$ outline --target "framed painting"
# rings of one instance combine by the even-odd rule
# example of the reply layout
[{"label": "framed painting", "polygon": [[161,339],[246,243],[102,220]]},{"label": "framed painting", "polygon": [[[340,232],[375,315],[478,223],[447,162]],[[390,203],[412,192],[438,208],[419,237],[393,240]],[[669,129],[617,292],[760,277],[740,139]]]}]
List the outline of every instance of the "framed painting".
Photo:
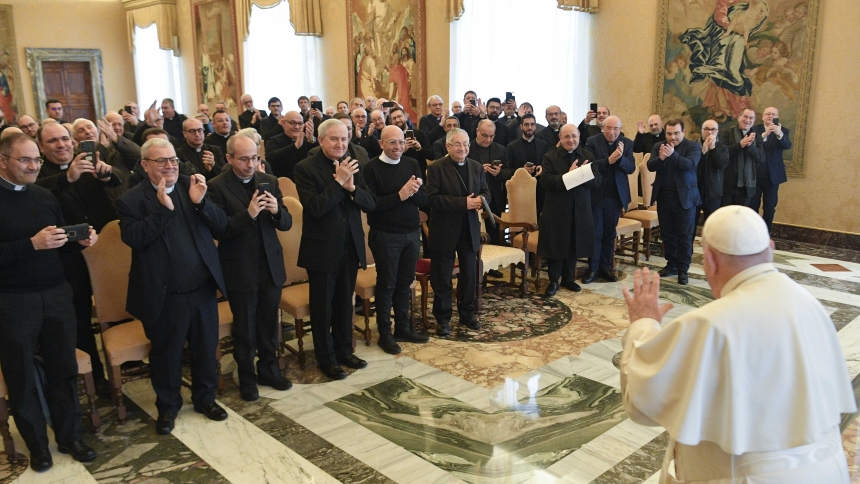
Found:
[{"label": "framed painting", "polygon": [[7,124],[14,124],[18,116],[22,97],[21,84],[18,63],[16,42],[11,5],[0,5],[0,105]]},{"label": "framed painting", "polygon": [[398,102],[413,122],[417,123],[423,111],[426,97],[426,60],[424,0],[347,0],[347,11],[349,70],[349,78],[351,97],[368,97],[383,98]]},{"label": "framed painting", "polygon": [[239,64],[239,46],[233,0],[194,0],[192,6],[195,65],[199,103],[213,104],[219,101],[225,102],[228,108],[239,106],[239,101],[242,94],[241,79],[241,70]]},{"label": "framed painting", "polygon": [[819,0],[713,0],[683,1],[663,0],[658,23],[656,80],[654,98],[655,112],[666,118],[680,118],[685,120],[687,138],[700,139],[700,126],[707,119],[717,120],[721,130],[732,127],[745,108],[755,109],[757,124],[764,110],[772,106],[778,108],[780,124],[791,131],[792,148],[784,153],[788,176],[803,176],[803,156],[817,29]]}]

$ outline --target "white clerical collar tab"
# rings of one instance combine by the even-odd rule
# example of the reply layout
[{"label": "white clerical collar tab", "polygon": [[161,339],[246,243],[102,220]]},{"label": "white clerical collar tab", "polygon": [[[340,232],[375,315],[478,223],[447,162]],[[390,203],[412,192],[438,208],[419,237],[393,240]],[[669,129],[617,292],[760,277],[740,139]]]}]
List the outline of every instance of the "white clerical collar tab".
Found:
[{"label": "white clerical collar tab", "polygon": [[[175,185],[171,185],[173,186],[165,187],[165,193],[169,195],[170,194],[171,194],[175,187]],[[151,183],[151,184],[156,191],[158,190],[158,185],[153,183]]]}]

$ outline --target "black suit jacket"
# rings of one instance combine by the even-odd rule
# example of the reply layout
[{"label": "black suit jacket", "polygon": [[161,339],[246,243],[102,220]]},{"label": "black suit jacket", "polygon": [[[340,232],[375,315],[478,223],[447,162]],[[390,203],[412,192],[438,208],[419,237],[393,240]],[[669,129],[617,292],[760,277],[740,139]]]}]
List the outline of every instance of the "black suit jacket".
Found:
[{"label": "black suit jacket", "polygon": [[[222,155],[227,153],[226,145],[229,138],[236,134],[231,132],[229,137],[225,137],[216,133],[214,133],[209,135],[204,138],[204,144],[207,145],[214,146],[219,148]],[[225,161],[222,157],[222,166]]]},{"label": "black suit jacket", "polygon": [[[750,161],[754,163],[756,175],[760,164],[765,162],[765,158],[761,136],[757,134],[753,143],[746,147],[741,147],[740,142],[743,137],[743,134],[739,127],[735,126],[720,132],[720,140],[727,145],[729,153],[729,162],[724,171],[723,176],[724,186],[723,195],[732,194],[737,188],[739,162],[746,161]],[[748,196],[752,196],[754,192],[754,187],[747,187]],[[755,132],[751,127],[750,132]]]},{"label": "black suit jacket", "polygon": [[[759,174],[767,174],[772,183],[779,184],[787,182],[787,175],[783,157],[783,151],[791,148],[791,145],[789,128],[781,128],[782,134],[781,140],[775,135],[771,134],[763,141],[762,146],[765,160],[760,167]],[[753,126],[752,130],[761,137],[765,129],[764,124]]]},{"label": "black suit jacket", "polygon": [[[433,114],[428,114],[421,117],[418,125],[418,129],[429,135],[436,127],[440,126],[440,120],[436,118]],[[444,113],[440,119],[444,120]]]},{"label": "black suit jacket", "polygon": [[[544,141],[548,144],[548,149],[550,150],[554,149],[557,145],[559,141],[560,128],[558,132],[554,130],[550,127],[547,128],[536,133],[535,137]],[[580,143],[583,144],[587,138],[580,132]]]},{"label": "black suit jacket", "polygon": [[122,181],[113,171],[110,179],[103,181],[88,173],[83,173],[75,183],[68,182],[67,173],[68,169],[62,169],[57,165],[49,161],[45,161],[41,170],[36,184],[50,190],[60,203],[65,223],[72,225],[86,223],[92,226],[98,233],[109,222],[118,218],[117,214],[106,190],[122,185]]},{"label": "black suit jacket", "polygon": [[284,133],[282,126],[278,123],[278,118],[270,115],[262,119],[260,123],[260,135],[262,136],[263,140],[267,140],[279,134]]},{"label": "black suit jacket", "polygon": [[220,174],[209,183],[209,195],[212,201],[225,211],[227,218],[226,228],[219,238],[218,252],[228,292],[232,294],[248,291],[257,286],[259,279],[258,268],[260,267],[258,249],[261,234],[265,259],[275,286],[283,286],[286,280],[282,249],[275,230],[288,231],[292,225],[292,218],[282,201],[282,195],[276,177],[256,171],[251,182],[256,188],[260,183],[269,183],[271,193],[277,201],[279,206],[277,216],[267,211],[262,212],[253,220],[248,211],[250,199],[245,190],[242,182],[231,169]]},{"label": "black suit jacket", "polygon": [[[204,143],[199,152],[185,142],[176,151],[177,157],[184,161],[193,164],[197,172],[203,174],[208,181],[220,174],[226,163],[224,152],[217,146]],[[214,168],[210,171],[206,169],[202,161],[203,151],[212,151],[215,163]]]},{"label": "black suit jacket", "polygon": [[416,141],[421,145],[421,150],[411,149],[407,149],[402,156],[404,156],[415,159],[419,164],[422,174],[426,179],[426,174],[428,163],[436,159],[432,144],[425,133],[420,130],[413,130]]},{"label": "black suit jacket", "polygon": [[[701,205],[701,197],[698,189],[697,174],[697,167],[701,157],[701,144],[685,138],[675,148],[673,154],[664,160],[660,160],[659,153],[661,144],[654,145],[651,156],[647,163],[647,167],[651,172],[656,172],[653,187],[653,200],[657,200],[661,187],[668,187],[677,190],[682,208],[687,209]],[[673,173],[672,179],[668,175],[670,166]]]},{"label": "black suit jacket", "polygon": [[[427,171],[427,184],[428,204],[431,209],[429,220],[429,238],[428,245],[430,249],[445,252],[454,251],[459,240],[464,219],[468,221],[473,251],[477,251],[480,246],[480,212],[467,209],[466,197],[470,194],[483,196],[489,204],[492,200],[483,166],[475,160],[466,158],[468,169],[468,179],[462,181],[454,166],[454,162],[448,155],[431,163]],[[467,185],[468,191],[462,184]]]},{"label": "black suit jacket", "polygon": [[175,113],[174,117],[171,119],[164,118],[164,130],[177,139],[183,139],[183,124],[187,117],[183,114]]},{"label": "black suit jacket", "polygon": [[200,206],[193,205],[188,194],[190,177],[180,175],[175,187],[182,200],[182,207],[175,206],[173,212],[158,202],[156,190],[151,183],[142,183],[130,190],[117,201],[122,241],[133,249],[126,308],[128,312],[145,323],[156,321],[162,310],[167,293],[167,286],[170,274],[168,237],[165,232],[176,215],[176,210],[184,210],[184,216],[194,236],[193,242],[221,292],[226,296],[227,292],[213,236],[220,236],[227,224],[225,213],[206,196]]},{"label": "black suit jacket", "polygon": [[256,129],[258,133],[261,133],[261,121],[267,119],[267,114],[265,110],[259,110],[260,114],[261,120],[254,123],[251,123],[254,113],[251,111],[246,110],[239,115],[239,124],[242,129],[250,127]]},{"label": "black suit jacket", "polygon": [[367,188],[360,169],[354,176],[355,191],[351,193],[342,187],[334,178],[333,162],[321,151],[314,156],[299,162],[294,171],[294,179],[303,209],[303,220],[302,235],[298,258],[298,265],[309,270],[332,273],[337,271],[342,257],[347,230],[349,230],[362,268],[366,268],[366,255],[363,226],[361,219],[361,211],[372,211],[375,207],[375,197]]},{"label": "black suit jacket", "polygon": [[710,149],[707,153],[703,153],[697,168],[697,179],[700,195],[703,201],[711,199],[720,199],[723,194],[723,172],[729,161],[728,147],[721,141],[717,139],[714,149]]},{"label": "black suit jacket", "polygon": [[535,144],[536,158],[528,160],[525,149],[526,141],[521,137],[507,145],[506,154],[508,158],[508,166],[514,171],[525,166],[526,162],[531,162],[537,165],[541,165],[545,154],[550,148],[547,142],[536,137],[532,140]]},{"label": "black suit jacket", "polygon": [[495,213],[500,213],[504,211],[506,203],[506,195],[505,182],[510,179],[514,171],[507,163],[508,163],[505,147],[495,142],[491,143],[486,149],[482,148],[473,140],[469,156],[480,164],[490,164],[496,160],[500,160],[502,164],[498,175],[494,176],[485,172],[485,177],[492,199],[490,205]]},{"label": "black suit jacket", "polygon": [[266,160],[271,164],[273,173],[277,177],[287,177],[292,179],[295,167],[298,163],[308,157],[310,149],[318,145],[315,143],[310,143],[305,139],[300,149],[295,147],[295,140],[288,137],[284,132],[269,139],[265,144]]}]

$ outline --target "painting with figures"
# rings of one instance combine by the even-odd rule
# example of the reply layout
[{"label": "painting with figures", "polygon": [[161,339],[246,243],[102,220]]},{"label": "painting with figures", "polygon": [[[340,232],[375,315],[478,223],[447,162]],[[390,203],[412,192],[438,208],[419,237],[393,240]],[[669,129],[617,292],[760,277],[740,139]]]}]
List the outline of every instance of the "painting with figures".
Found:
[{"label": "painting with figures", "polygon": [[5,119],[6,123],[12,124],[18,119],[19,104],[22,100],[20,80],[16,50],[17,50],[15,36],[12,9],[12,5],[0,5],[0,109],[2,113],[1,118]]},{"label": "painting with figures", "polygon": [[765,109],[772,106],[779,110],[780,124],[791,131],[793,148],[784,153],[788,175],[803,175],[803,149],[810,90],[819,0],[663,0],[658,41],[658,60],[655,99],[656,110],[664,119],[681,117],[685,122],[687,137],[699,140],[701,123],[709,119],[718,121],[722,130],[732,126],[745,108],[755,109],[758,124]]},{"label": "painting with figures", "polygon": [[348,48],[350,63],[350,90],[353,96],[383,98],[399,103],[413,122],[417,123],[424,106],[426,95],[424,24],[424,0],[347,0]]},{"label": "painting with figures", "polygon": [[229,0],[198,0],[193,5],[194,27],[195,66],[201,103],[213,104],[222,100],[228,108],[239,106],[239,99],[242,94],[236,24],[233,2]]}]

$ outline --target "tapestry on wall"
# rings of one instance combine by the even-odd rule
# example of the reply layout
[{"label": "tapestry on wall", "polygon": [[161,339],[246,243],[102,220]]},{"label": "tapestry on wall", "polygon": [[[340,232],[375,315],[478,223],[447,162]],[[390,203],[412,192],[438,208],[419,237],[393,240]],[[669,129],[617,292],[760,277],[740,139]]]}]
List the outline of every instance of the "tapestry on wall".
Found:
[{"label": "tapestry on wall", "polygon": [[656,111],[664,118],[682,118],[685,122],[687,138],[699,139],[701,125],[707,119],[719,121],[721,130],[732,127],[745,108],[755,109],[758,124],[764,110],[771,105],[779,110],[780,124],[791,131],[793,147],[784,153],[788,175],[803,175],[803,151],[816,37],[817,16],[819,0],[717,0],[683,1],[663,0],[659,22],[658,49],[654,102]]},{"label": "tapestry on wall", "polygon": [[195,64],[200,103],[213,104],[222,100],[230,108],[239,106],[239,100],[242,94],[235,12],[232,0],[195,0],[193,5]]},{"label": "tapestry on wall", "polygon": [[423,111],[426,97],[425,13],[423,0],[347,0],[348,54],[351,62],[349,71],[350,91],[353,96],[383,98],[398,102],[404,109],[413,122],[417,123]]},{"label": "tapestry on wall", "polygon": [[18,67],[17,52],[11,5],[0,5],[0,108],[7,124],[12,124],[16,122],[19,110],[19,103],[22,98],[20,78]]}]

